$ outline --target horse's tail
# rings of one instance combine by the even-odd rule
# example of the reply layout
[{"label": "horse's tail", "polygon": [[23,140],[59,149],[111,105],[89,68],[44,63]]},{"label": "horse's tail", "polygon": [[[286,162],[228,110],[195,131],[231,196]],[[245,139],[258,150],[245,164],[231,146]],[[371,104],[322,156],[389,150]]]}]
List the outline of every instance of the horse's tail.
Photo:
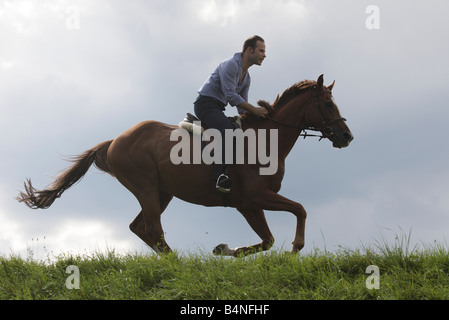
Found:
[{"label": "horse's tail", "polygon": [[81,155],[77,156],[70,160],[74,164],[60,174],[52,184],[44,190],[37,190],[33,187],[30,178],[24,184],[25,188],[25,192],[20,192],[19,196],[16,199],[20,202],[24,202],[29,207],[33,209],[45,209],[51,206],[54,201],[61,196],[63,192],[75,184],[85,175],[92,164],[93,164],[99,169],[112,175],[113,175],[107,163],[106,157],[108,149],[113,140],[109,140],[99,144],[93,148],[85,152]]}]

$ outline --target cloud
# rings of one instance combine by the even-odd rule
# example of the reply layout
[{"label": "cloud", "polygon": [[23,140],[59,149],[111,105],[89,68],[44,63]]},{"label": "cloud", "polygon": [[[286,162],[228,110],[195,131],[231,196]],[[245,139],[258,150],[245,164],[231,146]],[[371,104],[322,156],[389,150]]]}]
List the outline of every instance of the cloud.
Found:
[{"label": "cloud", "polygon": [[[251,2],[231,0],[217,1],[203,1],[197,1],[198,15],[206,25],[214,24],[222,28],[227,27],[241,27],[248,28],[247,22],[253,21],[254,17],[259,16],[261,20],[268,24],[272,22],[278,22],[281,15],[284,22],[289,23],[293,21],[300,23],[307,18],[308,9],[304,1],[279,1],[275,2],[253,1]],[[263,29],[262,23],[259,27]]]},{"label": "cloud", "polygon": [[17,59],[14,59],[10,60],[2,60],[0,65],[1,69],[3,69],[5,70],[13,68],[16,64],[17,63]]},{"label": "cloud", "polygon": [[237,12],[237,1],[211,1],[209,2],[204,2],[199,11],[199,15],[202,20],[207,23],[215,23],[219,22],[220,26],[224,27],[228,24],[228,20],[234,18]]},{"label": "cloud", "polygon": [[409,170],[401,170],[385,173],[378,176],[370,177],[364,181],[359,181],[350,194],[322,203],[316,203],[309,208],[308,228],[310,233],[316,234],[312,237],[316,241],[318,230],[322,231],[326,237],[329,249],[336,248],[340,245],[354,247],[359,246],[358,241],[365,244],[373,243],[375,239],[379,240],[379,234],[388,229],[412,231],[414,243],[432,243],[436,241],[443,244],[449,231],[449,204],[446,193],[446,187],[449,176],[449,172],[434,172],[428,168],[411,175]]},{"label": "cloud", "polygon": [[120,239],[116,237],[117,232],[114,227],[103,220],[87,219],[81,219],[67,218],[59,226],[57,232],[46,235],[47,243],[54,248],[61,252],[65,252],[85,250],[87,251],[97,249],[101,251],[106,251],[110,245],[112,249],[117,249],[117,251],[125,250],[131,250],[135,244],[129,241]]},{"label": "cloud", "polygon": [[89,219],[82,216],[78,218],[74,214],[65,218],[57,218],[53,217],[50,219],[36,215],[33,217],[28,216],[27,219],[17,219],[23,215],[6,210],[4,203],[0,203],[0,218],[2,222],[0,226],[0,255],[5,256],[12,254],[16,254],[26,258],[31,258],[41,260],[55,257],[61,254],[76,254],[82,252],[86,253],[95,251],[104,252],[111,250],[118,252],[127,252],[136,251],[143,247],[136,239],[124,236],[117,226],[103,220],[95,219]]},{"label": "cloud", "polygon": [[4,204],[0,202],[1,209],[0,214],[0,221],[3,221],[0,225],[0,254],[8,253],[12,253],[26,249],[23,245],[26,239],[20,232],[20,226],[18,221],[5,212]]}]

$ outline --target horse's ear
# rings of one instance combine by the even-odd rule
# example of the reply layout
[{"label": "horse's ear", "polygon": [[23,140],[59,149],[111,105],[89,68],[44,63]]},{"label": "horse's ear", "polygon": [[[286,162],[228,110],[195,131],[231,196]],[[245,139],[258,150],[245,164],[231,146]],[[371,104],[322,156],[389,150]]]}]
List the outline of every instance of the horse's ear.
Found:
[{"label": "horse's ear", "polygon": [[321,90],[323,87],[324,80],[324,76],[325,75],[321,74],[318,79],[317,82],[317,88]]},{"label": "horse's ear", "polygon": [[333,88],[335,83],[335,79],[332,84],[328,86],[328,88],[331,92]]}]

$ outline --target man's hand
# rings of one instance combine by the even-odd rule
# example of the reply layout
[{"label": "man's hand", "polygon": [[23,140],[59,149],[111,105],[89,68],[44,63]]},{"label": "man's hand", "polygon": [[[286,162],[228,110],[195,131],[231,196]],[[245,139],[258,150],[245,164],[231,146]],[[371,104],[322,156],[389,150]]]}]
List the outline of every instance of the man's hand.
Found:
[{"label": "man's hand", "polygon": [[266,118],[266,117],[268,114],[268,112],[266,108],[262,107],[255,107],[247,102],[241,103],[238,107],[245,110],[259,117]]},{"label": "man's hand", "polygon": [[262,107],[255,107],[252,111],[253,114],[259,117],[266,118],[266,117],[268,114],[268,112],[266,108]]}]

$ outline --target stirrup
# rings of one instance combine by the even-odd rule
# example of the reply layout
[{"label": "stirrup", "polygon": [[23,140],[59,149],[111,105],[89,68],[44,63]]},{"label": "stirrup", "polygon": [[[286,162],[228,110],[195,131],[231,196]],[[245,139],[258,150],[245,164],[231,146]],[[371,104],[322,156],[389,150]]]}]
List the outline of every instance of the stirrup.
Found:
[{"label": "stirrup", "polygon": [[[221,192],[226,193],[230,193],[230,183],[231,181],[229,177],[225,174],[221,174],[218,178],[216,184],[216,189]],[[226,180],[226,179],[229,180],[229,187],[227,188],[220,185],[219,183]]]}]

